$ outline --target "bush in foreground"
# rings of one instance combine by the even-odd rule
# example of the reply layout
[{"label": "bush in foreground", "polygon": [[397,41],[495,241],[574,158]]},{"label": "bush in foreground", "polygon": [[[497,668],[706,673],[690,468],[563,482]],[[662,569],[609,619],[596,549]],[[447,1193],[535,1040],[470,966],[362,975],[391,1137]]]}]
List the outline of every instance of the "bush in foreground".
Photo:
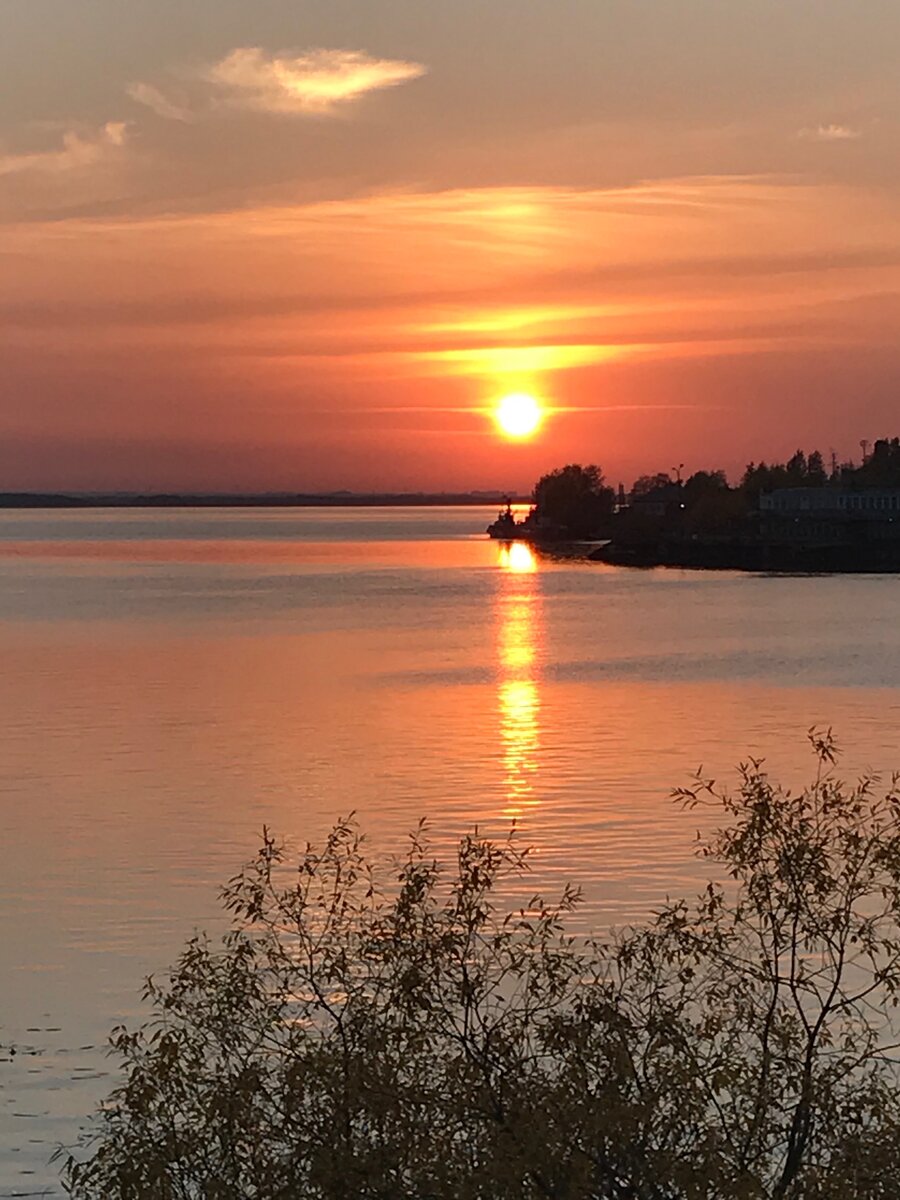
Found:
[{"label": "bush in foreground", "polygon": [[722,827],[703,848],[723,886],[712,884],[698,901],[669,903],[645,927],[581,944],[565,933],[565,917],[579,899],[570,889],[553,905],[536,898],[526,911],[502,914],[494,897],[505,878],[526,868],[516,844],[464,838],[452,878],[444,878],[419,832],[390,886],[379,889],[354,824],[339,824],[321,850],[308,849],[294,869],[267,835],[257,858],[224,892],[236,925],[220,947],[193,939],[165,984],[147,986],[156,1015],[142,1030],[113,1035],[128,1073],[101,1116],[89,1157],[67,1164],[67,1187],[81,1200],[384,1198],[425,1200],[775,1198],[897,1197],[900,1093],[894,1059],[900,956],[900,795],[868,778],[849,788],[834,777],[832,739],[813,734],[818,776],[800,795],[780,790],[755,760],[743,766],[733,794],[701,781],[679,798],[720,808]]}]

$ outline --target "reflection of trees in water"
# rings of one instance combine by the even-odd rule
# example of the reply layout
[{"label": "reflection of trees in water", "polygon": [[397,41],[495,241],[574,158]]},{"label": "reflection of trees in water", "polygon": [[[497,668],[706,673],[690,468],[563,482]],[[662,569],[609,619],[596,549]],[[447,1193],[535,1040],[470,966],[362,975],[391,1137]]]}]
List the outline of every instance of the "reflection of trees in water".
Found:
[{"label": "reflection of trees in water", "polygon": [[540,738],[540,697],[536,666],[541,637],[540,593],[536,558],[530,546],[517,542],[500,548],[499,560],[502,571],[497,594],[497,639],[499,666],[498,706],[507,806],[504,816],[515,817],[525,808],[535,804],[534,787]]}]

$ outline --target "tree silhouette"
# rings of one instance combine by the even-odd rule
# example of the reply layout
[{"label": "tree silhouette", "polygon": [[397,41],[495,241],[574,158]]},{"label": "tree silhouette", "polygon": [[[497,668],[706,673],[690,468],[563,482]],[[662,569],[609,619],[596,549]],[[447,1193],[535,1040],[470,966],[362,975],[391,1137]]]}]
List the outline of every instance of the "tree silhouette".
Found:
[{"label": "tree silhouette", "polygon": [[614,490],[606,485],[601,469],[595,465],[570,464],[542,476],[534,487],[535,516],[537,520],[551,523],[572,537],[583,538],[596,534],[613,511],[615,496]]},{"label": "tree silhouette", "polygon": [[658,489],[669,486],[673,483],[670,474],[663,472],[650,475],[643,475],[637,478],[632,486],[631,493],[633,497],[640,497],[645,496]]},{"label": "tree silhouette", "polygon": [[568,887],[553,904],[534,897],[520,911],[498,909],[505,882],[520,889],[527,858],[513,839],[497,844],[474,835],[462,839],[455,865],[444,875],[421,828],[392,875],[379,877],[352,822],[340,823],[320,850],[309,846],[295,862],[267,834],[258,856],[224,891],[236,925],[220,947],[193,938],[167,981],[147,987],[156,1015],[145,1028],[113,1037],[127,1074],[99,1115],[95,1142],[69,1163],[66,1184],[75,1200],[545,1200],[887,1200],[896,1196],[900,1098],[895,1058],[900,1030],[900,797],[896,781],[882,792],[871,778],[846,787],[834,775],[831,734],[812,733],[818,773],[801,793],[779,789],[757,760],[742,765],[734,792],[700,779],[677,794],[682,804],[710,806],[720,826],[701,847],[715,878],[698,899],[670,901],[644,926],[602,939],[573,940],[564,925],[579,896]]}]

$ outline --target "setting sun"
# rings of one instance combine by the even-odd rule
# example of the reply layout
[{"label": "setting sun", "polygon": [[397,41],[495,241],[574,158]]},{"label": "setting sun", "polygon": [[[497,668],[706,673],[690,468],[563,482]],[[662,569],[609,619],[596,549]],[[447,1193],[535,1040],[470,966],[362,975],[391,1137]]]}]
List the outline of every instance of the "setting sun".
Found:
[{"label": "setting sun", "polygon": [[499,402],[494,412],[494,416],[498,426],[507,437],[517,439],[526,438],[532,435],[540,425],[543,415],[541,407],[535,397],[527,393],[520,392],[507,394]]}]

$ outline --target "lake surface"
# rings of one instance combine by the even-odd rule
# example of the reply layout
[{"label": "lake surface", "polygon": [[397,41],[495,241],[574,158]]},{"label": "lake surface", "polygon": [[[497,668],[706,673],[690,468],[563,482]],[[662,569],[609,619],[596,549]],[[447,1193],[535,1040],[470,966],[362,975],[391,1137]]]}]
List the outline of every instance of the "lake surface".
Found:
[{"label": "lake surface", "polygon": [[537,850],[528,892],[572,879],[586,888],[581,922],[595,927],[638,918],[669,895],[695,891],[705,876],[692,852],[697,820],[668,797],[698,767],[722,779],[743,756],[760,755],[790,784],[802,783],[810,768],[804,733],[813,724],[832,724],[845,747],[844,772],[900,768],[900,577],[781,578],[666,571],[630,572],[582,562],[536,560],[524,545],[506,549],[482,536],[493,509],[428,509],[23,511],[0,514],[0,677],[3,870],[0,874],[0,1196],[61,1194],[47,1156],[59,1141],[70,1142],[112,1080],[102,1046],[113,1022],[139,1018],[142,977],[165,968],[195,926],[218,928],[217,889],[254,850],[263,823],[295,843],[320,837],[334,820],[354,809],[377,851],[397,851],[422,815],[441,849],[474,825],[501,834],[514,819]]}]

